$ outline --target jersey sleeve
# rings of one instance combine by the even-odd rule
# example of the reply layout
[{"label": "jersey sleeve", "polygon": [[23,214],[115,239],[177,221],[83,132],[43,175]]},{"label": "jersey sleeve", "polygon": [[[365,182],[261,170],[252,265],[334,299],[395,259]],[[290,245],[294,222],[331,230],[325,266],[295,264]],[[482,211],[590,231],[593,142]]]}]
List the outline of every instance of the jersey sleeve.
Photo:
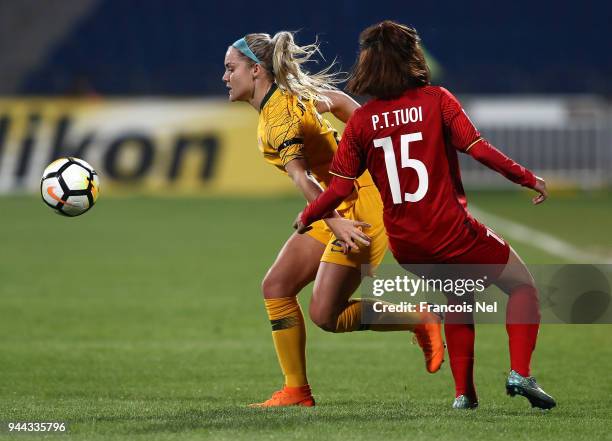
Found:
[{"label": "jersey sleeve", "polygon": [[281,113],[277,115],[271,115],[268,120],[266,125],[267,137],[269,143],[279,156],[282,164],[284,166],[293,159],[304,159],[303,121],[300,114],[292,109],[283,108]]},{"label": "jersey sleeve", "polygon": [[519,164],[491,145],[487,140],[480,138],[472,147],[468,153],[474,158],[490,169],[494,170],[513,182],[528,188],[534,188],[536,184],[536,177],[530,170]]},{"label": "jersey sleeve", "polygon": [[342,136],[338,149],[335,154],[330,169],[330,173],[342,178],[351,179],[356,179],[365,171],[366,167],[365,159],[359,141],[356,131],[356,119],[353,115],[349,120]]}]

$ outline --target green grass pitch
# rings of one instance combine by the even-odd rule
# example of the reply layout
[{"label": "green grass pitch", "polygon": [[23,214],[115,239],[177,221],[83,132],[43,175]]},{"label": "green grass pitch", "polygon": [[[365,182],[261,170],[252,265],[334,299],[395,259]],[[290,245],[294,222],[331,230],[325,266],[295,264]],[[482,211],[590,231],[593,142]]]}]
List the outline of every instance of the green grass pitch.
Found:
[{"label": "green grass pitch", "polygon": [[[259,288],[262,276],[290,231],[290,223],[303,204],[299,199],[218,199],[102,198],[92,212],[74,220],[54,215],[39,199],[31,197],[0,197],[0,418],[3,438],[8,421],[68,421],[69,435],[17,435],[14,439],[221,440],[484,440],[611,440],[612,400],[612,326],[542,326],[533,365],[538,381],[558,399],[558,408],[546,413],[532,410],[525,399],[506,397],[503,385],[508,367],[507,342],[504,325],[478,326],[476,379],[482,406],[475,411],[459,412],[450,409],[454,391],[448,364],[436,375],[425,373],[421,353],[408,334],[367,332],[338,335],[326,333],[308,323],[309,376],[319,405],[313,409],[294,408],[271,410],[249,409],[245,404],[264,399],[282,383]],[[541,207],[532,207],[526,193],[472,193],[469,200],[487,211],[548,232],[590,252],[609,253],[612,248],[612,197],[606,194],[558,194]],[[572,256],[553,256],[535,246],[509,239],[527,262],[572,261]],[[300,296],[303,308],[309,303],[309,288]]]}]

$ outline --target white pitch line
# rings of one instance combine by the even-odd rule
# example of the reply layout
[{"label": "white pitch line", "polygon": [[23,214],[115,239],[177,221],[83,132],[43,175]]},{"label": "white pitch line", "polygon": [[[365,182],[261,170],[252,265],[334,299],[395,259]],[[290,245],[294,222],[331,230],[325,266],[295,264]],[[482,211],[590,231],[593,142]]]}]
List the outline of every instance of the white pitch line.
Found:
[{"label": "white pitch line", "polygon": [[592,253],[586,252],[569,243],[547,233],[542,232],[527,226],[484,211],[470,204],[469,210],[473,215],[495,229],[509,236],[518,241],[540,249],[552,255],[558,256],[571,261],[572,260],[585,263],[604,263],[608,264],[612,263],[612,259]]}]

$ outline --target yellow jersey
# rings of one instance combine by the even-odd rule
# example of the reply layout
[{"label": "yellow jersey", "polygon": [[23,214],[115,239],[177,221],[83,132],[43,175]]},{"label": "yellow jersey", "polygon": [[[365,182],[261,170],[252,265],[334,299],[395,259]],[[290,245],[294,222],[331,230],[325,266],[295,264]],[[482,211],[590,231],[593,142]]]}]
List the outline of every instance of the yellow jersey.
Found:
[{"label": "yellow jersey", "polygon": [[[339,137],[337,131],[317,111],[314,103],[284,91],[274,84],[261,102],[258,125],[258,146],[266,161],[282,172],[286,174],[285,165],[293,159],[304,159],[311,173],[323,188],[327,188],[332,176],[329,171],[333,156],[338,147]],[[370,174],[366,170],[355,182],[356,188],[374,185]],[[340,210],[350,207],[354,202],[358,192],[354,192],[338,209]]]}]

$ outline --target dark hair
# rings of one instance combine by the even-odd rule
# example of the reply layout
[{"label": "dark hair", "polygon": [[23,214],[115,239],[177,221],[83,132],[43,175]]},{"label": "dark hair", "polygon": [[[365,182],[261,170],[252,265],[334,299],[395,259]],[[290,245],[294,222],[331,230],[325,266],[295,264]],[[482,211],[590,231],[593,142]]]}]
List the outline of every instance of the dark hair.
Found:
[{"label": "dark hair", "polygon": [[426,62],[417,31],[411,27],[386,20],[380,23],[370,26],[360,34],[360,53],[347,84],[347,91],[359,95],[367,95],[383,99],[396,97],[402,94],[405,90],[430,84],[430,72]]}]

